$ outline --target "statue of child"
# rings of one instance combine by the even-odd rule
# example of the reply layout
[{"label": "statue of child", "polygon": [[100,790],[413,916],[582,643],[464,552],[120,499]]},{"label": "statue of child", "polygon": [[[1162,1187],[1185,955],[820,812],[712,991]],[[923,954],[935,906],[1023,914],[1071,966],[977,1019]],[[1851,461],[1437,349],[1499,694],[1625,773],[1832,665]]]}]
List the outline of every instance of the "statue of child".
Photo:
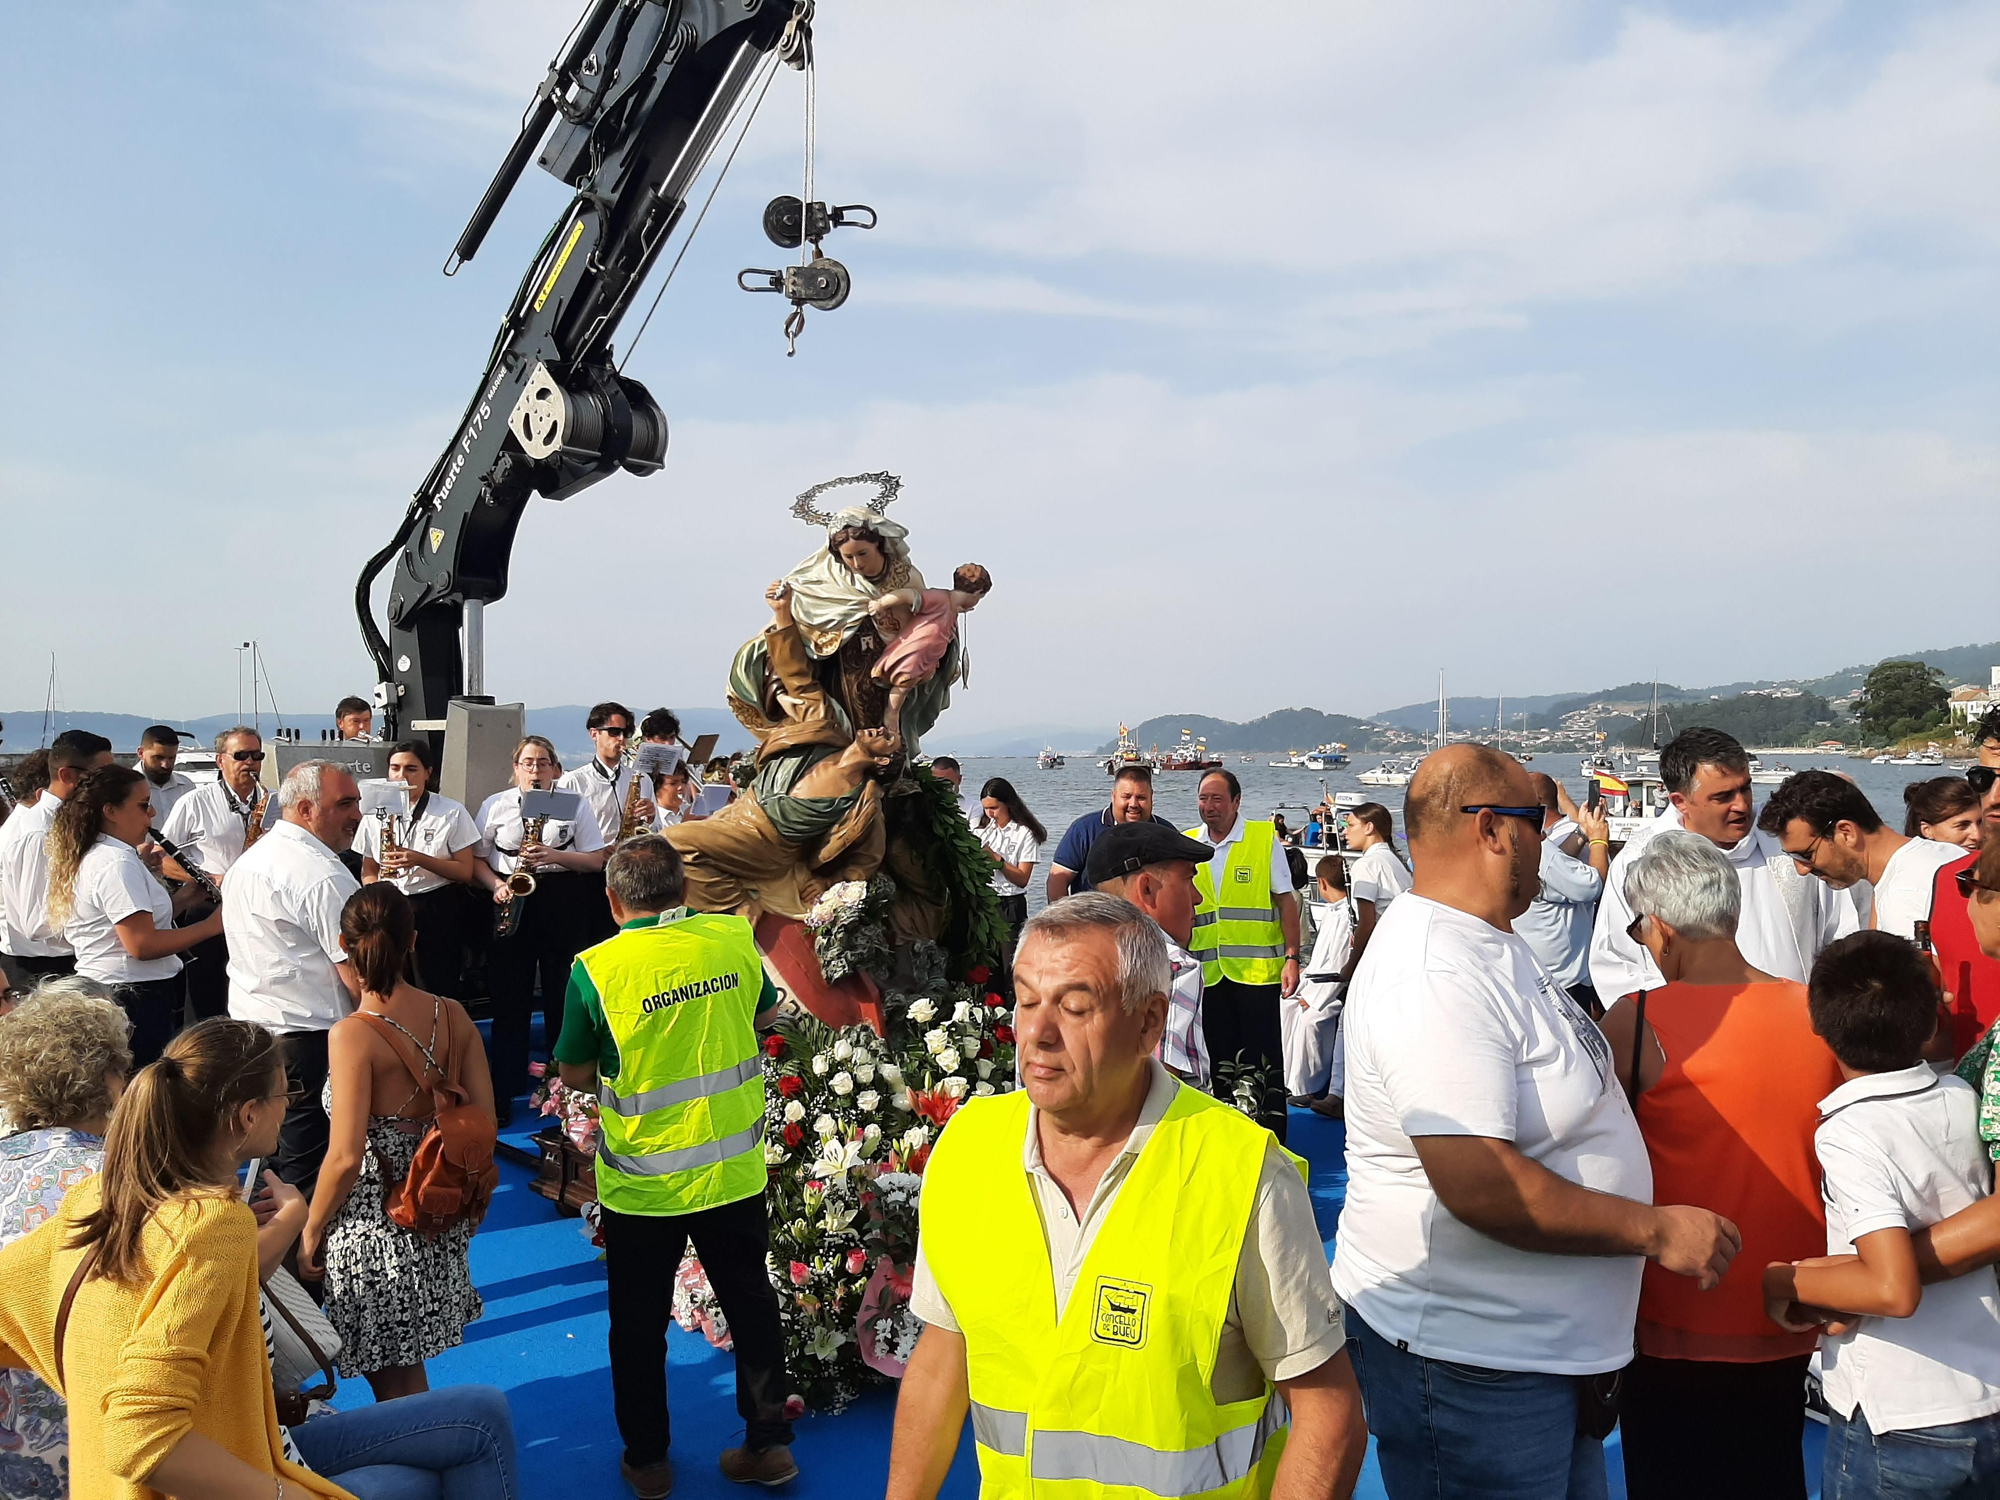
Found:
[{"label": "statue of child", "polygon": [[885,646],[873,668],[871,677],[890,688],[883,728],[897,735],[902,708],[913,688],[930,680],[958,632],[958,616],[975,608],[992,587],[990,573],[980,564],[964,564],[954,571],[951,590],[901,588],[888,591],[867,606]]}]

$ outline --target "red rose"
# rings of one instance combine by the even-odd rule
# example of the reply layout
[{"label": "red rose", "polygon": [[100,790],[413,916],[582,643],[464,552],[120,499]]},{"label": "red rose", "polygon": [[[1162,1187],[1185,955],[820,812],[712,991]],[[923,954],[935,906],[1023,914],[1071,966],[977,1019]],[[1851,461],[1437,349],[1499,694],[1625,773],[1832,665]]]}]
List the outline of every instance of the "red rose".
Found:
[{"label": "red rose", "polygon": [[795,1260],[789,1263],[789,1276],[792,1283],[795,1287],[803,1287],[809,1282],[811,1275],[810,1267],[804,1263]]},{"label": "red rose", "polygon": [[1005,1009],[1007,1004],[1004,998],[997,992],[988,992],[984,997],[984,1002],[987,1007],[993,1009]]},{"label": "red rose", "polygon": [[973,985],[984,985],[991,976],[991,971],[987,966],[981,965],[973,968],[966,974],[966,982]]},{"label": "red rose", "polygon": [[783,1096],[789,1098],[795,1097],[804,1091],[803,1080],[799,1076],[790,1074],[779,1077],[776,1085],[778,1092]]},{"label": "red rose", "polygon": [[866,1251],[856,1248],[849,1252],[845,1261],[845,1267],[848,1275],[856,1275],[865,1269],[867,1262]]},{"label": "red rose", "polygon": [[803,1137],[802,1129],[795,1123],[788,1123],[782,1128],[781,1137],[787,1147],[796,1148],[801,1144]]},{"label": "red rose", "polygon": [[999,1025],[994,1028],[993,1037],[997,1042],[1004,1044],[1013,1044],[1015,1040],[1015,1031],[1010,1025]]},{"label": "red rose", "polygon": [[765,1040],[764,1049],[766,1055],[775,1058],[782,1056],[786,1048],[786,1044],[782,1035],[774,1033]]},{"label": "red rose", "polygon": [[979,1055],[981,1059],[991,1058],[994,1054],[995,1048],[995,1038],[990,1037],[982,1040]]}]

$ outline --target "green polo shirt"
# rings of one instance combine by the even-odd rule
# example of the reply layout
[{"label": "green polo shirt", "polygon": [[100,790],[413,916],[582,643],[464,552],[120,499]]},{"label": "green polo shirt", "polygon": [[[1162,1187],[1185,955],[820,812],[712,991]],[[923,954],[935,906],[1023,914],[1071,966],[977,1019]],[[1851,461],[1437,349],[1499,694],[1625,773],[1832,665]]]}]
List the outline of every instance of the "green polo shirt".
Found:
[{"label": "green polo shirt", "polygon": [[[574,962],[567,989],[561,1034],[551,1053],[555,1062],[572,1066],[596,1065],[600,1079],[616,1080],[620,1065],[616,1043],[604,1015],[601,998],[581,958]],[[686,907],[658,915],[636,918],[621,925],[621,931],[653,926],[691,915]],[[755,1013],[760,1015],[779,1002],[779,995],[766,972]]]}]

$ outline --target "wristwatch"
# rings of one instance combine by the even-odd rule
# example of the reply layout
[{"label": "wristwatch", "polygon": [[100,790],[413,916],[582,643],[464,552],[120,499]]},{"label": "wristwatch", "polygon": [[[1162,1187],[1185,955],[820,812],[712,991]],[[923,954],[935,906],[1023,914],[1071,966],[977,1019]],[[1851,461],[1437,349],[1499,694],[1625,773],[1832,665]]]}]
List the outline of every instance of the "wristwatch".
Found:
[{"label": "wristwatch", "polygon": [[1287,949],[1284,953],[1284,958],[1288,961],[1298,961],[1300,957],[1299,950]]}]

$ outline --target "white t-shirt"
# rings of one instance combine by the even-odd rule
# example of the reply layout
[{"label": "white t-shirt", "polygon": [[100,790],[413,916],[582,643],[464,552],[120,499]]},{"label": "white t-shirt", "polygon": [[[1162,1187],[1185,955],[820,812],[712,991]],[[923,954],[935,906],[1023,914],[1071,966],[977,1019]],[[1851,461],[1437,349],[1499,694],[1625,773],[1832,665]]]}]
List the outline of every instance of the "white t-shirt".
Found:
[{"label": "white t-shirt", "polygon": [[1348,1189],[1332,1271],[1336,1291],[1378,1333],[1420,1355],[1493,1369],[1577,1375],[1614,1370],[1631,1361],[1642,1257],[1565,1256],[1514,1249],[1461,1223],[1441,1205],[1412,1146],[1412,1136],[1469,1135],[1503,1139],[1550,1171],[1588,1188],[1650,1204],[1653,1180],[1644,1141],[1612,1070],[1604,1035],[1552,980],[1520,937],[1426,898],[1408,894],[1381,919],[1358,966],[1344,1012]]},{"label": "white t-shirt", "polygon": [[[397,836],[404,847],[428,856],[444,858],[480,844],[480,830],[462,804],[434,793],[426,793],[416,811],[397,819]],[[386,879],[410,896],[452,885],[447,878],[413,865],[405,874]],[[373,815],[364,817],[352,847],[354,851],[380,864],[383,820]]]},{"label": "white t-shirt", "polygon": [[[1969,1085],[1920,1063],[1908,1069],[1851,1079],[1821,1101],[1815,1145],[1822,1168],[1829,1255],[1851,1253],[1855,1239],[1887,1227],[1915,1229],[1936,1223],[1989,1195],[1993,1170],[1977,1131],[1978,1097]],[[2000,1290],[1990,1269],[1924,1287],[1918,1310],[1907,1320],[1867,1316],[1845,1336],[1820,1340],[1827,1404],[1850,1419],[1858,1406],[1876,1433],[1961,1423],[2000,1411]]]},{"label": "white t-shirt", "polygon": [[[1015,821],[1001,827],[990,823],[975,830],[983,847],[996,854],[1008,864],[1035,864],[1039,856],[1039,843],[1025,824]],[[1026,887],[1016,885],[996,866],[990,878],[992,889],[1003,897],[1024,895]]]},{"label": "white t-shirt", "polygon": [[1961,846],[1916,837],[1899,847],[1888,859],[1880,881],[1873,885],[1873,924],[1879,929],[1915,941],[1915,923],[1930,919],[1936,870],[1965,856],[1966,851]]},{"label": "white t-shirt", "polygon": [[280,819],[231,868],[223,908],[228,953],[229,1013],[235,1019],[252,1021],[278,1032],[328,1030],[352,1010],[351,999],[334,966],[346,960],[339,933],[341,910],[360,885],[330,849],[304,827]]},{"label": "white t-shirt", "polygon": [[1385,914],[1395,897],[1409,890],[1412,883],[1411,875],[1385,842],[1379,842],[1363,852],[1349,867],[1349,887],[1351,898],[1374,902],[1378,918]]},{"label": "white t-shirt", "polygon": [[[518,788],[509,788],[488,797],[482,804],[476,821],[481,832],[479,855],[502,878],[514,872],[525,831],[520,811],[522,794]],[[543,826],[540,842],[547,849],[593,852],[607,845],[597,819],[586,815],[573,822],[549,819]],[[537,875],[569,873],[558,869],[546,868]]]},{"label": "white t-shirt", "polygon": [[120,943],[115,924],[139,912],[149,912],[157,930],[173,928],[171,897],[165,886],[152,876],[132,846],[102,833],[85,853],[77,869],[72,913],[63,933],[75,951],[77,975],[112,985],[171,978],[181,970],[183,961],[177,954],[144,961],[133,958]]}]

